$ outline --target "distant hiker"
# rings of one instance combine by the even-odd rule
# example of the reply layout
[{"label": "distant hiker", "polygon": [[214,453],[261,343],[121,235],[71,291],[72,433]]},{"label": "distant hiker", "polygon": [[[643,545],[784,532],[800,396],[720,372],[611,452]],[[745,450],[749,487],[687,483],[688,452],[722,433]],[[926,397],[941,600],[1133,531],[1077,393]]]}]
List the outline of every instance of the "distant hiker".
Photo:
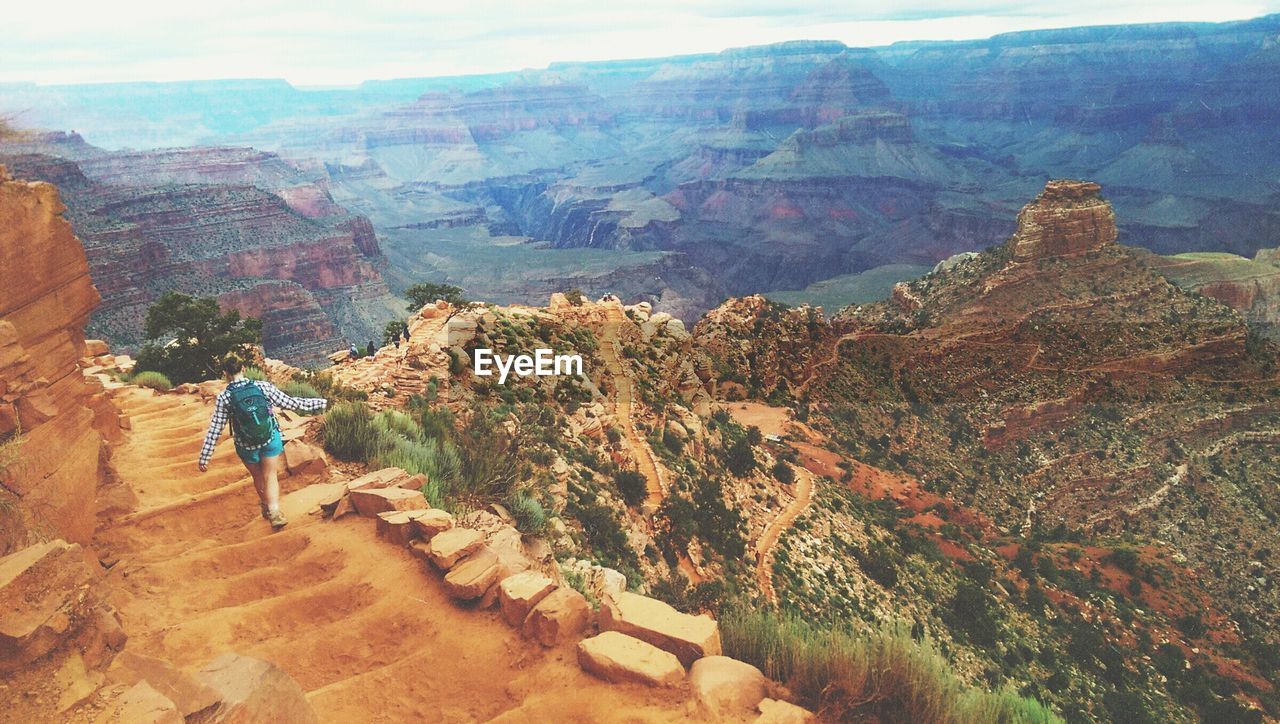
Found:
[{"label": "distant hiker", "polygon": [[410,339],[409,327],[408,327],[407,323],[402,323],[401,334],[403,340],[407,343]]},{"label": "distant hiker", "polygon": [[367,344],[366,351],[366,356],[373,356],[375,353],[375,348],[373,340],[369,340]]},{"label": "distant hiker", "polygon": [[399,350],[400,343],[400,339],[399,335],[398,335],[394,337],[392,341],[395,348]]},{"label": "distant hiker", "polygon": [[360,356],[359,350],[354,342],[349,344],[348,353],[348,360],[354,360]]},{"label": "distant hiker", "polygon": [[286,525],[287,521],[279,509],[278,469],[283,443],[272,406],[295,411],[317,411],[325,409],[327,402],[324,398],[296,398],[285,394],[269,382],[249,380],[243,376],[243,362],[230,356],[223,364],[222,369],[230,383],[217,397],[211,421],[201,449],[198,464],[201,472],[207,471],[209,461],[225,425],[230,421],[236,452],[251,475],[259,498],[262,515],[276,531]]}]

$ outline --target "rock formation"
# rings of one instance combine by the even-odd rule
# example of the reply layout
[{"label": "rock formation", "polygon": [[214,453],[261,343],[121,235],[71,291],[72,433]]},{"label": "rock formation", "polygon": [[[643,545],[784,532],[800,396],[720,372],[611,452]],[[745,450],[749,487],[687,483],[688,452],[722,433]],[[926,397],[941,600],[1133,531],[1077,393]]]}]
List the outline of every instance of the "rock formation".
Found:
[{"label": "rock formation", "polygon": [[83,249],[63,215],[64,207],[53,185],[14,180],[0,166],[0,442],[7,448],[0,471],[1,494],[9,499],[3,515],[20,517],[6,522],[0,535],[0,554],[26,542],[28,531],[39,538],[62,537],[75,542],[87,542],[93,531],[96,509],[95,493],[103,477],[107,441],[119,436],[118,418],[98,387],[84,380],[78,362],[85,354],[84,325],[99,302]]},{"label": "rock formation", "polygon": [[1114,213],[1110,205],[1099,196],[1101,188],[1097,183],[1066,180],[1050,180],[1037,198],[1022,209],[1017,217],[1017,230],[1009,244],[1015,261],[1027,261],[1035,259],[1094,251],[1114,242],[1117,236]]}]

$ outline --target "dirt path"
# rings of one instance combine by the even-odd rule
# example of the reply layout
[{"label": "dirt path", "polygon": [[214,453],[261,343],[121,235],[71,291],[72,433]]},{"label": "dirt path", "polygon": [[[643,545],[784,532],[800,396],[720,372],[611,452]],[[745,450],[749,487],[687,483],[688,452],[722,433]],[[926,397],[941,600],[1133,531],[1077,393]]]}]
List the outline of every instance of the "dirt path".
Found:
[{"label": "dirt path", "polygon": [[661,467],[646,439],[637,430],[634,415],[634,381],[623,370],[620,331],[621,325],[627,321],[624,314],[620,309],[609,307],[606,312],[607,318],[603,328],[601,352],[607,370],[613,381],[615,416],[621,425],[624,439],[646,481],[649,503],[656,505],[661,503],[666,494],[667,488]]},{"label": "dirt path", "polygon": [[259,517],[256,498],[226,441],[218,450],[209,473],[201,477],[194,464],[210,408],[197,398],[127,389],[116,399],[132,417],[133,429],[114,459],[121,479],[135,490],[148,513],[126,517],[100,530],[94,547],[121,560],[109,573],[110,598],[122,614],[132,650],[169,659],[183,667],[196,667],[229,650],[274,661],[299,681],[322,721],[673,721],[689,716],[682,692],[606,684],[579,671],[571,645],[547,650],[525,641],[492,611],[465,610],[446,596],[437,573],[425,573],[408,552],[376,539],[371,521],[350,516],[334,523],[310,514],[320,496],[335,485],[285,478],[282,507],[292,523],[275,535]]},{"label": "dirt path", "polygon": [[756,578],[761,590],[769,601],[776,604],[777,598],[772,579],[772,563],[774,549],[782,533],[791,527],[795,521],[808,507],[811,502],[814,485],[813,474],[803,467],[791,465],[797,476],[795,486],[796,496],[766,528],[756,544]]}]

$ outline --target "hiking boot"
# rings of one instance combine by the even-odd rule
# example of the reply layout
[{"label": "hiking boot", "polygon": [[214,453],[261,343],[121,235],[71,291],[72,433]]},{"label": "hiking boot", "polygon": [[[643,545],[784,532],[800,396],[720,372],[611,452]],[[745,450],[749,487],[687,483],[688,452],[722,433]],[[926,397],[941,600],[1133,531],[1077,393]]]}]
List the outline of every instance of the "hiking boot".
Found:
[{"label": "hiking boot", "polygon": [[268,506],[264,503],[260,503],[260,508],[263,519],[270,519],[270,512]]},{"label": "hiking boot", "polygon": [[278,530],[286,525],[287,525],[287,520],[279,510],[268,513],[267,519],[273,529]]}]

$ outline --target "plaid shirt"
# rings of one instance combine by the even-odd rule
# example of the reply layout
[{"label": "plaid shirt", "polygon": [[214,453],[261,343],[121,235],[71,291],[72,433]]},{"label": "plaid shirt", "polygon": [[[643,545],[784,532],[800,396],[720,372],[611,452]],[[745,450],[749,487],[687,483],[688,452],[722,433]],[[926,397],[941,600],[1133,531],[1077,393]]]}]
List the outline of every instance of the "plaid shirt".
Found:
[{"label": "plaid shirt", "polygon": [[240,380],[232,383],[218,395],[210,425],[200,452],[199,461],[200,466],[206,466],[214,451],[217,442],[229,418],[230,392],[232,388],[244,383],[256,384],[268,399],[271,404],[282,409],[308,412],[326,409],[327,401],[323,398],[295,398],[284,393],[269,382],[261,381]]}]

